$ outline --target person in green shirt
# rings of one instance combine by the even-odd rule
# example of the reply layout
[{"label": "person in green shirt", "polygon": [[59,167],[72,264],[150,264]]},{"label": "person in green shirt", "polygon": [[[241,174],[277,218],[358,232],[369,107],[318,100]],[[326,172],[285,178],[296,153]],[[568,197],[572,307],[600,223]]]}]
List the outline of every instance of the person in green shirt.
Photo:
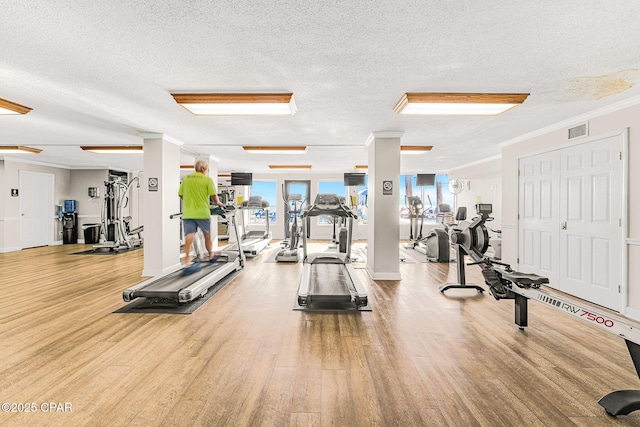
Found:
[{"label": "person in green shirt", "polygon": [[210,262],[215,262],[222,253],[218,251],[214,252],[210,229],[210,199],[219,206],[224,208],[217,195],[215,187],[211,178],[207,175],[208,169],[208,163],[204,160],[198,159],[195,164],[195,172],[186,176],[181,183],[178,194],[183,201],[183,225],[185,237],[184,249],[185,255],[184,263],[185,267],[191,266],[190,252],[194,237],[199,227],[203,233],[205,238],[205,245],[209,255]]}]

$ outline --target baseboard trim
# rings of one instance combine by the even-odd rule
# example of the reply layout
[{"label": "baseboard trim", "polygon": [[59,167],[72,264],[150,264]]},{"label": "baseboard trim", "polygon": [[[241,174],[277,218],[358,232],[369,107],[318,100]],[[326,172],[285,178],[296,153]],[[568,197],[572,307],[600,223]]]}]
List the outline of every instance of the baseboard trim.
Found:
[{"label": "baseboard trim", "polygon": [[372,279],[375,280],[390,280],[397,281],[402,280],[401,274],[398,272],[376,272],[372,271],[368,266],[367,268],[367,272]]},{"label": "baseboard trim", "polygon": [[640,310],[629,307],[626,307],[624,315],[627,317],[628,317],[635,320],[640,320]]},{"label": "baseboard trim", "polygon": [[22,248],[18,247],[9,247],[5,248],[0,248],[0,253],[4,253],[18,251],[22,250]]}]

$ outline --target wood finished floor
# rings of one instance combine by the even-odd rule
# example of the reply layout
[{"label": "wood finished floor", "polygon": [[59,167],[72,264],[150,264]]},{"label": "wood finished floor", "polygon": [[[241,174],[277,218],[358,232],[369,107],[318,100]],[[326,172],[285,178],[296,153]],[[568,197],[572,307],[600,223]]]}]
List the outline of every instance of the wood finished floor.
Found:
[{"label": "wood finished floor", "polygon": [[[622,339],[532,301],[529,328],[522,332],[513,325],[513,303],[468,291],[451,290],[447,296],[440,293],[437,286],[455,279],[455,264],[401,263],[402,281],[370,281],[362,263],[355,266],[369,293],[372,312],[304,312],[292,310],[302,265],[266,263],[274,243],[224,289],[191,315],[143,314],[112,314],[123,305],[121,290],[141,281],[142,250],[115,256],[71,255],[84,245],[64,245],[0,254],[0,402],[37,403],[38,413],[0,413],[1,426],[543,426],[575,426],[640,425],[640,412],[617,418],[608,417],[596,401],[605,394],[619,389],[640,389],[640,384]],[[72,413],[43,413],[40,404],[48,402],[71,403]],[[468,282],[481,283],[480,269],[467,267]]]}]

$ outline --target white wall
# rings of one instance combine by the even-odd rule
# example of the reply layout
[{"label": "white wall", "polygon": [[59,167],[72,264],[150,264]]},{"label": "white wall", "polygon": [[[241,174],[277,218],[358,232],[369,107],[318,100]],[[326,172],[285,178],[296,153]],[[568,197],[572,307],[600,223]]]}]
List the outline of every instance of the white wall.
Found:
[{"label": "white wall", "polygon": [[[20,189],[19,175],[21,170],[34,172],[45,173],[54,175],[54,203],[62,204],[65,199],[69,199],[70,170],[62,168],[49,166],[37,163],[30,163],[5,157],[3,167],[0,171],[3,191],[0,197],[0,219],[0,226],[2,230],[0,234],[0,252],[16,251],[21,249],[20,223],[20,197],[11,197],[10,189],[15,188]],[[55,220],[52,240],[58,242],[62,241],[62,225]],[[56,206],[51,206],[51,215],[57,218]]]},{"label": "white wall", "polygon": [[7,185],[5,177],[5,163],[4,159],[0,159],[0,252],[4,252],[5,244],[5,225],[8,220],[5,216],[5,198],[10,196],[10,187]]},{"label": "white wall", "polygon": [[[98,170],[70,170],[69,199],[77,200],[79,241],[83,241],[84,237],[82,229],[82,225],[88,223],[100,223],[105,190],[104,182],[108,177],[108,171],[104,169]],[[93,199],[88,196],[88,187],[96,187],[99,192],[99,197]]]},{"label": "white wall", "polygon": [[456,169],[449,172],[450,179],[463,179],[467,181],[469,186],[456,196],[457,207],[467,207],[467,218],[470,219],[476,215],[475,206],[478,203],[489,203],[493,205],[493,221],[486,225],[493,229],[500,229],[502,226],[502,159],[494,159],[488,161]]},{"label": "white wall", "polygon": [[[640,123],[640,104],[613,111],[614,106],[596,112],[588,119],[590,137],[629,128],[629,149],[628,153],[629,165],[629,202],[627,243],[629,250],[628,265],[632,266],[626,273],[629,286],[628,293],[628,312],[640,318],[640,270],[636,266],[640,264]],[[567,129],[581,123],[585,120],[576,120],[576,123],[532,137],[504,147],[502,153],[502,165],[503,205],[502,209],[503,233],[503,258],[506,262],[514,264],[517,257],[517,238],[516,234],[517,218],[517,166],[519,157],[561,147],[567,143]]]},{"label": "white wall", "polygon": [[[55,184],[54,191],[54,205],[63,205],[65,199],[77,200],[78,220],[78,238],[81,244],[84,238],[81,226],[86,223],[99,223],[100,219],[105,189],[104,182],[108,177],[108,169],[76,170],[6,158],[0,159],[0,252],[16,251],[21,249],[20,244],[21,240],[19,223],[20,213],[20,197],[11,197],[10,188],[20,188],[19,177],[20,171],[27,171],[45,173],[54,175]],[[138,190],[134,183],[132,190],[127,214],[132,216],[131,228],[135,228],[139,224],[140,212]],[[54,223],[53,242],[62,243],[62,225],[57,219]],[[88,187],[97,187],[101,195],[95,199],[88,198]],[[51,215],[57,218],[56,207],[52,206]]]}]

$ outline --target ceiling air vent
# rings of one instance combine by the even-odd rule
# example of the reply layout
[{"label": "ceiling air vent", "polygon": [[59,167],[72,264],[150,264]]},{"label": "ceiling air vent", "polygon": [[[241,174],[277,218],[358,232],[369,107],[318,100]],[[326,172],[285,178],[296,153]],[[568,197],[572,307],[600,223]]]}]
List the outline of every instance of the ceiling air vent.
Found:
[{"label": "ceiling air vent", "polygon": [[585,123],[578,126],[573,127],[568,129],[568,138],[569,140],[588,135],[588,125],[589,124]]}]

